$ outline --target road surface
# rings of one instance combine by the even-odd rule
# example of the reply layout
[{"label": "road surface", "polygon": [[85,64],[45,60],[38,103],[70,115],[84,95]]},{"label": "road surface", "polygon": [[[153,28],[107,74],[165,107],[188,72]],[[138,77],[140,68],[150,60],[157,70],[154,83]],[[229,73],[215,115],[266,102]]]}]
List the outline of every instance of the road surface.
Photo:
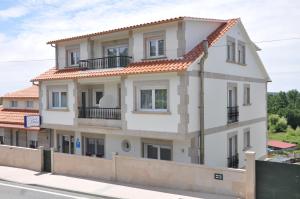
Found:
[{"label": "road surface", "polygon": [[51,188],[47,188],[22,184],[9,182],[0,180],[0,198],[7,199],[109,199],[106,197],[99,197],[71,192],[53,189]]}]

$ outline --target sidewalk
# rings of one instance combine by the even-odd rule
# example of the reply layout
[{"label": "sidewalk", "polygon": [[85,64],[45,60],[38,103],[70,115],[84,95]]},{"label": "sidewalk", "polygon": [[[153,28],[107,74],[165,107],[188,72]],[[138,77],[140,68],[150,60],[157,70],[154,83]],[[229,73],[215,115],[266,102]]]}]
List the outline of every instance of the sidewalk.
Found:
[{"label": "sidewalk", "polygon": [[181,191],[149,187],[123,184],[113,182],[103,181],[97,181],[73,177],[69,177],[60,175],[53,175],[49,173],[41,173],[29,170],[21,169],[17,168],[0,166],[0,179],[3,180],[26,184],[49,187],[54,188],[70,191],[78,192],[107,197],[113,198],[128,199],[157,199],[155,198],[164,199],[194,199],[198,198],[203,199],[236,199],[235,197],[231,197],[219,195],[185,191]]}]

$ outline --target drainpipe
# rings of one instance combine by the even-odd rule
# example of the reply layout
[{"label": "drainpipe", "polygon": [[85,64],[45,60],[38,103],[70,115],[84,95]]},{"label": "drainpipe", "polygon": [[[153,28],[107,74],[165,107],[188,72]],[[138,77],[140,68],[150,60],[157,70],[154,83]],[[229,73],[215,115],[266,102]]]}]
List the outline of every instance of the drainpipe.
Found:
[{"label": "drainpipe", "polygon": [[200,164],[204,164],[204,142],[204,102],[204,63],[208,56],[208,41],[206,40],[204,40],[202,44],[203,49],[204,53],[200,60],[200,62],[198,63],[200,67],[200,136],[199,134],[200,142],[200,148],[199,146],[200,152],[200,160],[199,162]]},{"label": "drainpipe", "polygon": [[57,70],[58,68],[58,49],[56,44],[50,44],[52,45],[50,46],[55,48],[55,66]]}]

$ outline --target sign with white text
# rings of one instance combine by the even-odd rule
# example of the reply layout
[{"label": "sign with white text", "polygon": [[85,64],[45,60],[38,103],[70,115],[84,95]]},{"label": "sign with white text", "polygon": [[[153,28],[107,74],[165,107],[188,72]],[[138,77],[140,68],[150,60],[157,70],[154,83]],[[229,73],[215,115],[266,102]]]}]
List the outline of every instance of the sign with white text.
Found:
[{"label": "sign with white text", "polygon": [[25,128],[36,127],[40,127],[41,123],[41,116],[37,115],[30,115],[32,116],[28,115],[30,116],[24,116],[24,126]]}]

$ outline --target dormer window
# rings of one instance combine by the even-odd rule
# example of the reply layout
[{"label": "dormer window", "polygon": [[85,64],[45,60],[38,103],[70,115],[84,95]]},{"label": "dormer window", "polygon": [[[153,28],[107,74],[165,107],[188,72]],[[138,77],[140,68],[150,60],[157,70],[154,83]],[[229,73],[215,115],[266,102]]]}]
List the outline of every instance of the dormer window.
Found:
[{"label": "dormer window", "polygon": [[158,31],[154,32],[144,33],[144,42],[145,51],[144,55],[146,59],[150,59],[161,58],[166,57],[166,40],[165,31]]},{"label": "dormer window", "polygon": [[228,37],[227,40],[227,61],[230,62],[235,62],[235,40],[232,38]]},{"label": "dormer window", "polygon": [[154,39],[148,40],[148,56],[149,58],[156,57],[161,57],[165,56],[165,50],[164,43],[165,43],[164,39],[160,38],[160,39],[158,38],[156,39]]},{"label": "dormer window", "polygon": [[67,50],[68,62],[68,66],[77,66],[79,64],[80,56],[80,49],[78,48],[74,49]]},{"label": "dormer window", "polygon": [[238,44],[238,63],[240,64],[244,64],[242,65],[246,64],[245,57],[246,56],[245,53],[246,53],[245,50],[246,52],[245,48],[245,44],[243,42],[239,41]]}]

